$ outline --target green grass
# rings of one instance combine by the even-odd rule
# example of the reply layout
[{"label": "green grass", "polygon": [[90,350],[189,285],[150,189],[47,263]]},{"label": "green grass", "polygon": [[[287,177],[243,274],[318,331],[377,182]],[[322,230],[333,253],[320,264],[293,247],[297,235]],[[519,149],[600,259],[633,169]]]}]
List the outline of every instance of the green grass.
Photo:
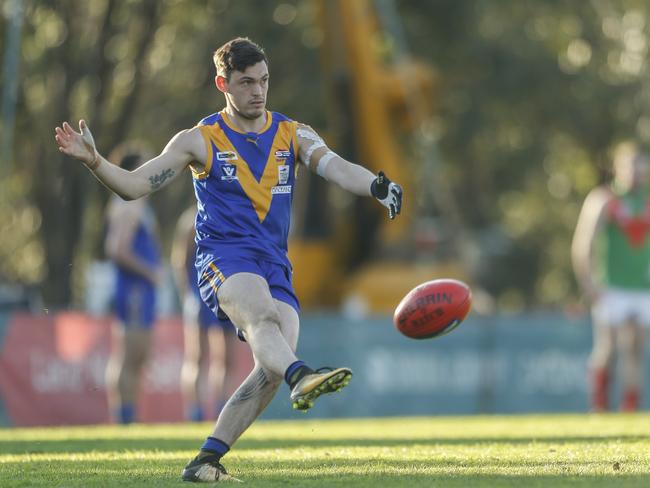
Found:
[{"label": "green grass", "polygon": [[[245,481],[245,487],[294,486],[298,487],[347,486],[379,487],[392,486],[417,487],[521,487],[550,486],[619,487],[650,487],[650,415],[591,415],[497,416],[324,420],[289,422],[259,422],[242,438],[223,461],[231,474]],[[212,428],[209,424],[157,425],[0,429],[0,486],[96,487],[187,486],[180,481],[180,471]]]}]

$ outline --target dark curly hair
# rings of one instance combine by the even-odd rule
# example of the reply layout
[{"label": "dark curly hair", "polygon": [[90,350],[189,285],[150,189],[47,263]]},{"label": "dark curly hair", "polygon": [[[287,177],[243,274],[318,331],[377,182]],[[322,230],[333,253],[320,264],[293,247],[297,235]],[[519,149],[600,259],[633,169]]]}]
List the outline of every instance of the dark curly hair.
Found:
[{"label": "dark curly hair", "polygon": [[215,51],[213,59],[218,75],[223,76],[229,81],[233,71],[238,71],[243,72],[249,67],[263,61],[268,64],[268,60],[264,51],[259,45],[247,38],[238,37],[229,41]]}]

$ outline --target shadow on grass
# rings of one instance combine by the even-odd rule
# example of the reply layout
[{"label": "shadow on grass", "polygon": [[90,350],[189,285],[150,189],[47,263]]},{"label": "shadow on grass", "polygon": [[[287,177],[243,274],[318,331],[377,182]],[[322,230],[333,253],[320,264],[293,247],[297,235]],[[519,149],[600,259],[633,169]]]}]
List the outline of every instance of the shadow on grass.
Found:
[{"label": "shadow on grass", "polygon": [[[310,438],[307,430],[303,439],[289,438],[257,439],[244,437],[236,445],[236,450],[281,449],[301,448],[354,447],[386,447],[422,445],[429,446],[485,445],[489,444],[506,445],[527,445],[532,443],[560,445],[567,444],[590,444],[608,442],[616,442],[631,443],[641,441],[647,441],[647,437],[627,435],[556,437],[519,437],[515,438],[499,437],[489,437],[429,439],[403,437],[399,438],[381,439],[356,438],[326,439],[315,437]],[[197,450],[203,441],[202,437],[182,439],[176,438],[170,439],[162,438],[130,439],[115,438],[56,440],[18,440],[0,441],[0,455],[6,454],[82,452],[96,451],[101,452],[132,450],[155,451]]]},{"label": "shadow on grass", "polygon": [[[233,460],[230,470],[233,475],[243,479],[247,487],[294,486],[320,487],[325,486],[384,487],[388,486],[421,487],[441,486],[448,487],[561,487],[568,486],[611,487],[648,487],[648,475],[625,473],[625,465],[618,471],[600,475],[582,474],[584,469],[603,464],[590,461],[564,461],[553,463],[526,462],[515,466],[512,462],[484,461],[473,462],[422,460],[397,461],[388,459],[332,458],[308,460],[287,460],[272,462]],[[180,480],[180,471],[185,461],[172,459],[152,461],[145,464],[141,461],[116,459],[105,461],[73,461],[55,462],[49,461],[22,463],[9,462],[4,464],[0,477],[0,484],[4,487],[19,486],[52,486],[53,481],[57,486],[114,487],[127,488],[133,486],[184,486]],[[510,469],[514,467],[528,467],[532,470],[542,468],[555,470],[558,474],[515,474],[509,475],[481,474],[481,470]],[[21,485],[17,482],[24,476],[29,476],[29,485]],[[53,468],[57,474],[53,480]]]}]

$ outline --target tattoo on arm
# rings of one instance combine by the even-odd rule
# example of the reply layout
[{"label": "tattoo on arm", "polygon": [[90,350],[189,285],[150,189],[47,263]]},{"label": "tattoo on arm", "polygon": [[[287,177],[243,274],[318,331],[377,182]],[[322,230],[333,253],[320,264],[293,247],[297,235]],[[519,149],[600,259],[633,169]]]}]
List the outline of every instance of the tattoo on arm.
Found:
[{"label": "tattoo on arm", "polygon": [[259,368],[256,374],[248,378],[233,395],[229,402],[229,403],[234,404],[244,403],[246,401],[260,394],[265,387],[270,384],[270,383],[263,369]]},{"label": "tattoo on arm", "polygon": [[159,174],[149,177],[150,187],[152,190],[156,190],[160,188],[166,180],[173,177],[175,173],[172,169],[165,169]]}]

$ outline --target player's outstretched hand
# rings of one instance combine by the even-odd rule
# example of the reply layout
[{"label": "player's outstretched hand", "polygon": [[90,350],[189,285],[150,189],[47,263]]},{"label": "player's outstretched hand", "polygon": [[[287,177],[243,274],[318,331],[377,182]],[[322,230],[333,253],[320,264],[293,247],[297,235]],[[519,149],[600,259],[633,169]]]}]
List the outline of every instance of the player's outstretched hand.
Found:
[{"label": "player's outstretched hand", "polygon": [[381,170],[376,179],[372,182],[371,189],[372,195],[383,205],[388,208],[390,220],[394,219],[401,211],[403,190],[399,185],[389,180]]},{"label": "player's outstretched hand", "polygon": [[59,151],[67,155],[80,160],[88,166],[94,165],[97,156],[95,144],[92,134],[83,118],[79,123],[80,132],[76,132],[67,122],[63,122],[62,127],[55,127],[55,139],[59,147]]}]

